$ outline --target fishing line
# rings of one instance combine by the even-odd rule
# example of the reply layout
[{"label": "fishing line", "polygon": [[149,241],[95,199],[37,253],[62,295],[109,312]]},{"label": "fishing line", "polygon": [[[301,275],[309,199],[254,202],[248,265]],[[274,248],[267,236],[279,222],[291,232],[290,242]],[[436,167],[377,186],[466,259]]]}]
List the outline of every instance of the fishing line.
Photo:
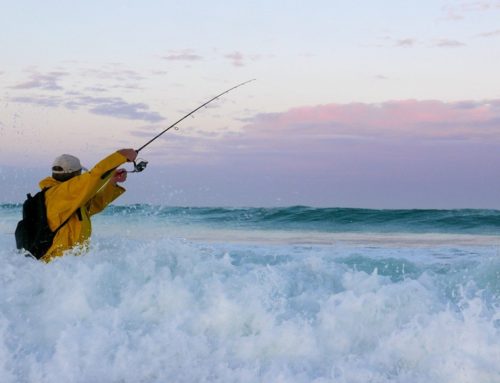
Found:
[{"label": "fishing line", "polygon": [[[158,134],[148,141],[138,149],[136,150],[137,154],[150,144],[169,130],[174,127],[177,129],[176,125],[188,117],[194,114],[195,112],[229,92],[235,89],[256,80],[252,79],[241,83],[228,89],[212,98],[196,108],[175,122]],[[134,171],[129,171],[130,173],[141,172],[146,168],[148,162],[144,160],[139,161],[137,164],[134,160]]]}]

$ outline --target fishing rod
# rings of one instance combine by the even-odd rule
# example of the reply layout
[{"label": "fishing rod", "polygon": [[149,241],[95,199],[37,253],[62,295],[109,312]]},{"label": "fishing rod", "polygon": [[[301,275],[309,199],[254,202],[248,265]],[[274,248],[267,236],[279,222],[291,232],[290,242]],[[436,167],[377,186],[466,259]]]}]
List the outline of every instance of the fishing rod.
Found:
[{"label": "fishing rod", "polygon": [[[253,81],[256,79],[251,79],[230,88],[210,99],[175,122],[158,134],[148,141],[138,149],[135,151],[138,153],[143,150],[143,149],[165,133],[172,128],[176,127],[176,125],[185,119],[193,114],[200,109],[219,98],[225,94],[235,89]],[[134,162],[134,170],[128,172],[132,173],[137,172],[141,172],[147,167],[148,162],[143,160],[138,163]]]}]

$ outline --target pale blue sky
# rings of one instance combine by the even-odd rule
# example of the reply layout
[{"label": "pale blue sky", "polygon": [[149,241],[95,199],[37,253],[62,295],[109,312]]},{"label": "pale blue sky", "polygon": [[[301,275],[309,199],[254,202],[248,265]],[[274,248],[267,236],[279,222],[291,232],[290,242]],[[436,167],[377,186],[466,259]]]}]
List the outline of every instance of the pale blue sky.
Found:
[{"label": "pale blue sky", "polygon": [[167,134],[140,154],[151,162],[146,174],[134,175],[123,202],[146,202],[191,205],[279,205],[298,204],[329,206],[390,207],[500,207],[497,149],[500,138],[500,95],[498,67],[500,60],[500,1],[257,1],[225,2],[123,1],[3,1],[0,17],[0,137],[0,182],[10,185],[0,202],[22,200],[26,189],[32,189],[56,156],[64,152],[76,154],[88,167],[116,148],[139,146],[186,113],[214,95],[238,83],[253,78],[258,80],[229,94]]}]

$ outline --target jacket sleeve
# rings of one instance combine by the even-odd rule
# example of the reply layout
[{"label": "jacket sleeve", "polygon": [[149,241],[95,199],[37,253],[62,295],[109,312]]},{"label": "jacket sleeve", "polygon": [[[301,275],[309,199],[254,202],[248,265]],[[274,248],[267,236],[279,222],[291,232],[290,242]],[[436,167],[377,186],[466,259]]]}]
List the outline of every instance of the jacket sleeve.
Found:
[{"label": "jacket sleeve", "polygon": [[126,162],[126,157],[119,153],[115,152],[102,160],[98,163],[88,172],[64,182],[47,190],[46,194],[47,216],[51,230],[55,230],[60,225],[80,207],[86,206],[87,204],[100,190],[107,183],[117,167]]},{"label": "jacket sleeve", "polygon": [[114,184],[109,181],[102,189],[98,191],[96,195],[92,198],[90,200],[87,206],[88,210],[89,216],[91,216],[100,212],[108,205],[126,191],[120,186]]}]

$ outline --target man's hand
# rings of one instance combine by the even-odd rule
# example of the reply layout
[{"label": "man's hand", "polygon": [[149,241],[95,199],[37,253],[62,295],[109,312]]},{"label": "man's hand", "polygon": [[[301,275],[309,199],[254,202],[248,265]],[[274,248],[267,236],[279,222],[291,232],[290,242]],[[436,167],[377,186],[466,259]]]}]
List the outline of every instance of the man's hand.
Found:
[{"label": "man's hand", "polygon": [[121,169],[117,169],[111,179],[111,181],[113,184],[125,182],[125,181],[127,178],[127,173],[126,169],[120,168]]},{"label": "man's hand", "polygon": [[138,154],[136,150],[131,148],[129,149],[124,149],[118,150],[118,154],[119,153],[126,157],[128,162],[132,162],[136,159]]}]

